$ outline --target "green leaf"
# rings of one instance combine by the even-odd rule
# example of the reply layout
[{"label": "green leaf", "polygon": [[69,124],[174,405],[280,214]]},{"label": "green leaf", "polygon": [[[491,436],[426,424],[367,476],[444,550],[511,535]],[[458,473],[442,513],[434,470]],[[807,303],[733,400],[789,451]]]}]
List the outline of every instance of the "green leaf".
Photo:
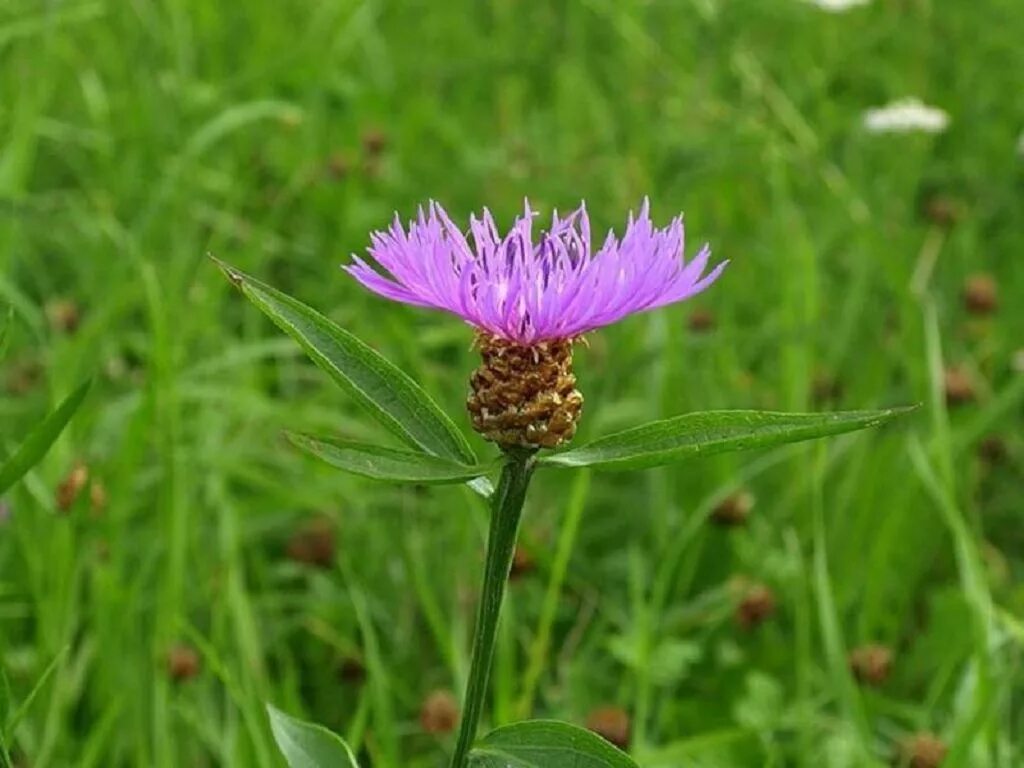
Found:
[{"label": "green leaf", "polygon": [[5,492],[41,460],[63,430],[82,403],[91,385],[91,380],[81,385],[64,400],[57,410],[44,419],[29,435],[16,452],[4,463],[0,467],[0,495]]},{"label": "green leaf", "polygon": [[272,732],[276,742],[290,768],[358,768],[356,760],[350,749],[341,738],[322,726],[305,722],[287,715],[269,704],[267,708]]},{"label": "green leaf", "polygon": [[480,465],[469,466],[448,459],[423,453],[406,451],[330,438],[319,438],[288,432],[287,436],[292,443],[304,451],[334,467],[359,475],[376,479],[421,484],[440,484],[464,482],[483,475],[492,470],[494,466]]},{"label": "green leaf", "polygon": [[547,720],[536,720],[518,723],[498,729],[485,736],[470,753],[469,766],[474,768],[637,768],[637,764],[627,755],[599,736],[587,730],[562,722]]},{"label": "green leaf", "polygon": [[586,445],[542,458],[539,464],[556,467],[573,467],[596,466],[608,469],[619,470],[653,467],[685,459],[726,452],[762,448],[823,437],[880,425],[913,410],[916,406],[876,411],[856,411],[816,414],[794,414],[752,411],[714,411],[690,414],[655,422],[605,437]]},{"label": "green leaf", "polygon": [[363,342],[308,306],[218,260],[214,259],[229,280],[279,327],[295,339],[311,359],[382,424],[409,444],[435,455],[465,463],[476,463],[476,458],[464,436],[441,409],[414,380]]}]

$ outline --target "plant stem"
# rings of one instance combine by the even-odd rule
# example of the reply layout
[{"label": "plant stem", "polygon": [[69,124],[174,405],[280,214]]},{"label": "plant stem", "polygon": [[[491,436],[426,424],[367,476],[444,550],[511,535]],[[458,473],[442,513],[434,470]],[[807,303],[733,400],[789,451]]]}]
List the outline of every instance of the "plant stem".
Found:
[{"label": "plant stem", "polygon": [[524,500],[533,469],[533,452],[509,450],[498,487],[494,494],[483,582],[474,633],[472,656],[459,733],[452,759],[450,763],[451,768],[464,768],[471,747],[475,737],[483,705],[495,643],[496,631],[506,584],[512,561]]}]

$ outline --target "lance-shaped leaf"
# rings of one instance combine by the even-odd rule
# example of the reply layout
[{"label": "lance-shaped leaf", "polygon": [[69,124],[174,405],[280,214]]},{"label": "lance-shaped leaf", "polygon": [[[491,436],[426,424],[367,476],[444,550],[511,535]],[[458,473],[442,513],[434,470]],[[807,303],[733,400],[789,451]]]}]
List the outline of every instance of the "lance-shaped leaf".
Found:
[{"label": "lance-shaped leaf", "polygon": [[375,479],[418,484],[447,484],[464,482],[484,475],[495,467],[486,465],[476,465],[470,466],[441,457],[419,452],[406,451],[330,438],[318,438],[290,432],[286,435],[292,443],[304,451],[334,467],[359,475]]},{"label": "lance-shaped leaf", "polygon": [[714,411],[689,414],[648,424],[601,438],[586,445],[542,458],[539,464],[554,467],[576,467],[593,466],[607,469],[622,470],[653,467],[685,459],[732,451],[764,448],[843,433],[880,425],[917,408],[913,406],[873,411],[857,411],[811,414],[746,411]]},{"label": "lance-shaped leaf", "polygon": [[290,768],[359,768],[354,755],[342,739],[324,727],[294,718],[267,704],[271,728],[275,740],[289,767]]},{"label": "lance-shaped leaf", "polygon": [[62,402],[58,409],[45,418],[28,436],[12,456],[0,466],[0,495],[5,492],[43,458],[46,453],[59,436],[82,403],[91,385],[91,381],[81,385]]},{"label": "lance-shaped leaf", "polygon": [[495,730],[479,741],[470,754],[469,768],[594,768],[637,768],[637,764],[627,755],[590,731],[562,722],[546,720],[536,720],[518,723]]},{"label": "lance-shaped leaf", "polygon": [[356,337],[303,303],[219,261],[214,259],[229,280],[279,327],[295,339],[311,359],[382,424],[409,444],[435,455],[466,463],[475,463],[476,459],[466,439],[441,409],[414,380]]}]

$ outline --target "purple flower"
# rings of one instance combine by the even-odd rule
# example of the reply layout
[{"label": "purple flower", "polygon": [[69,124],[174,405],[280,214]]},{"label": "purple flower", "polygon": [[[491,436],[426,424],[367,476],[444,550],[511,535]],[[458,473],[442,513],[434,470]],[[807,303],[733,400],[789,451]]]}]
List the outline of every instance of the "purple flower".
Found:
[{"label": "purple flower", "polygon": [[706,289],[719,277],[727,262],[723,262],[704,275],[711,253],[706,245],[690,262],[683,261],[684,231],[681,215],[663,229],[654,228],[649,216],[649,202],[645,200],[637,218],[630,215],[624,236],[619,240],[611,231],[598,251],[592,251],[589,219],[584,205],[563,219],[554,213],[549,231],[533,236],[534,213],[526,201],[524,214],[516,219],[509,233],[502,238],[489,211],[470,219],[471,243],[439,204],[432,202],[405,230],[397,215],[390,229],[371,234],[370,257],[389,274],[383,275],[357,256],[345,269],[369,290],[395,301],[449,311],[475,327],[514,344],[529,346],[545,341],[570,339],[633,314],[687,299]]}]

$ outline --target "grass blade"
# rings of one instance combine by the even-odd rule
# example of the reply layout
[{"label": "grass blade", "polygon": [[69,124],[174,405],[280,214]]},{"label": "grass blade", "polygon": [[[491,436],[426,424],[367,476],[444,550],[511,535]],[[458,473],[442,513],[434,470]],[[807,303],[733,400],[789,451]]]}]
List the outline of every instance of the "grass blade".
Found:
[{"label": "grass blade", "polygon": [[0,468],[0,494],[4,493],[36,464],[40,461],[61,433],[82,403],[91,385],[91,380],[81,385],[63,401],[61,405],[30,433],[28,437],[15,453]]}]

